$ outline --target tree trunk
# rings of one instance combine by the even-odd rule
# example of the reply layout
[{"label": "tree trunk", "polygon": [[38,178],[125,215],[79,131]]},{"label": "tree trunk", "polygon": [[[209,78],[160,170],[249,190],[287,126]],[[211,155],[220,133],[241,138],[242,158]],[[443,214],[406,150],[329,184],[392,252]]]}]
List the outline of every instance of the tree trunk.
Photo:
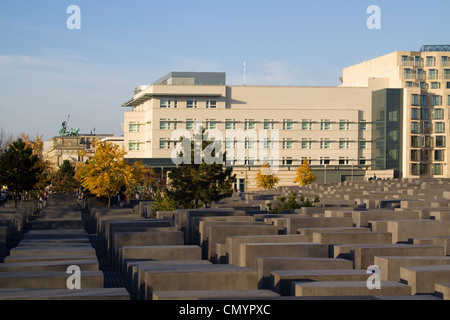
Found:
[{"label": "tree trunk", "polygon": [[112,197],[108,196],[108,208],[110,208],[111,198]]}]

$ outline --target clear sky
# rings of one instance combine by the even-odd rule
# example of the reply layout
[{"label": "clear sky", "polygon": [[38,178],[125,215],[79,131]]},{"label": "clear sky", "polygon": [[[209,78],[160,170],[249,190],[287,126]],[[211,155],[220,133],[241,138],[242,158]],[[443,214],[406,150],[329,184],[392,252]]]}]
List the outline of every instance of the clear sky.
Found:
[{"label": "clear sky", "polygon": [[[58,134],[61,124],[70,115],[69,128],[80,128],[82,133],[88,133],[95,128],[95,133],[111,133],[122,135],[123,112],[127,110],[120,105],[130,99],[136,86],[153,82],[171,71],[183,71],[226,72],[228,85],[243,85],[244,60],[247,66],[246,85],[265,85],[337,86],[344,67],[398,50],[418,51],[423,44],[450,44],[450,4],[448,0],[411,1],[395,0],[318,0],[314,1],[292,0],[230,0],[226,1],[208,0],[44,0],[2,0],[0,4],[0,128],[13,135],[23,132],[33,135],[39,134],[49,139]],[[381,30],[368,30],[366,23],[370,16],[366,10],[372,4],[381,8]],[[81,30],[69,30],[66,22],[72,15],[67,10],[73,4],[80,8]]]}]

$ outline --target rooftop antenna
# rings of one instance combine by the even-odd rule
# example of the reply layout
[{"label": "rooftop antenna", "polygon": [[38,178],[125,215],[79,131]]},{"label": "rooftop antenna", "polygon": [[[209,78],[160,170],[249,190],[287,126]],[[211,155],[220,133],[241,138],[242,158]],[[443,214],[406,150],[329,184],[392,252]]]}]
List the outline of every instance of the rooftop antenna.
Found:
[{"label": "rooftop antenna", "polygon": [[246,69],[247,71],[246,66],[246,61],[244,61],[244,86],[246,86]]},{"label": "rooftop antenna", "polygon": [[267,83],[266,80],[267,66],[267,58],[265,58],[264,73],[264,85],[268,84]]}]

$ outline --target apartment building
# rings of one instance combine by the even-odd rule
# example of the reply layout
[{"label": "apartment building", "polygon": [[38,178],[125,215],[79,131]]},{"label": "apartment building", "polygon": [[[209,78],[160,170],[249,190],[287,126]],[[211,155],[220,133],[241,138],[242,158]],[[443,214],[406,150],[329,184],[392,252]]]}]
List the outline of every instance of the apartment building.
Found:
[{"label": "apartment building", "polygon": [[[396,168],[402,177],[449,177],[447,142],[448,138],[450,95],[450,45],[425,45],[418,52],[404,51],[396,52],[344,69],[343,74],[343,87],[368,86],[373,79],[384,82],[385,89],[374,93],[373,108],[374,114],[372,160],[373,168],[392,167],[394,161]],[[383,117],[387,117],[386,127],[375,123],[382,121]],[[387,114],[380,114],[380,108],[387,110]]]},{"label": "apartment building", "polygon": [[[227,164],[235,167],[240,189],[251,189],[255,175],[264,162],[277,166],[284,185],[292,184],[296,169],[304,158],[308,159],[321,183],[364,179],[376,172],[379,177],[386,173],[388,177],[413,177],[426,176],[449,177],[446,146],[450,99],[450,52],[448,46],[424,46],[419,52],[404,51],[393,53],[344,69],[340,87],[235,86],[227,86],[225,73],[172,72],[150,85],[136,87],[133,98],[121,105],[129,110],[124,112],[124,143],[130,160],[141,160],[149,166],[170,170],[174,165],[172,159],[172,149],[177,146],[178,139],[172,135],[175,130],[195,131],[196,123],[201,122],[204,128],[223,132],[223,148],[229,156]],[[234,139],[227,138],[227,133],[232,130],[242,130],[247,134]]]}]

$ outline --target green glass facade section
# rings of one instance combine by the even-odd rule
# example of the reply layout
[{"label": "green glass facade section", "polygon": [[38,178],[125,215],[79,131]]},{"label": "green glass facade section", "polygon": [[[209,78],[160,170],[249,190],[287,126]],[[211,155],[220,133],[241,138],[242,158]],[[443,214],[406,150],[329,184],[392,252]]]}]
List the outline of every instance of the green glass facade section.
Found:
[{"label": "green glass facade section", "polygon": [[383,170],[394,169],[394,178],[401,178],[403,175],[402,160],[402,154],[403,132],[402,128],[403,110],[403,89],[384,89],[373,92],[372,101],[372,117],[373,121],[372,132],[373,141],[372,148],[372,161],[373,169],[378,170]]}]

